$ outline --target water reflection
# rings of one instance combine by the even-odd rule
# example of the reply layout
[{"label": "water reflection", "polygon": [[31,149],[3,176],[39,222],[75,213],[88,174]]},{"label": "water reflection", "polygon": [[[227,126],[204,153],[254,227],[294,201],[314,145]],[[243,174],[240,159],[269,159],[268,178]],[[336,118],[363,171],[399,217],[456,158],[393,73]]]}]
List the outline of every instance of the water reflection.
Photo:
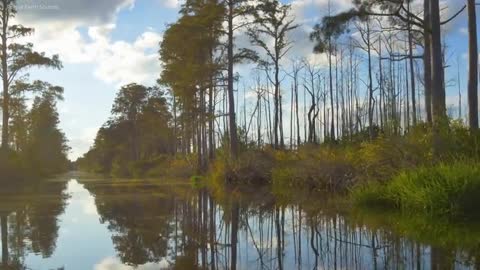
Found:
[{"label": "water reflection", "polygon": [[[337,210],[327,210],[318,205],[285,204],[279,205],[272,194],[232,195],[216,201],[205,189],[193,190],[187,185],[137,186],[126,183],[113,186],[91,183],[87,188],[94,194],[99,213],[112,233],[112,241],[122,263],[135,266],[154,262],[172,269],[474,269],[478,262],[474,255],[479,254],[480,234],[471,228],[458,232],[447,230],[445,234],[433,234],[424,242],[417,242],[402,234],[401,228],[395,229],[393,224],[400,224],[397,218],[391,223],[375,224],[357,217],[340,215]],[[469,243],[452,243],[449,233],[454,233],[454,238],[462,234]],[[424,224],[424,230],[434,229],[436,224]],[[429,240],[436,238],[443,239],[430,246]]]},{"label": "water reflection", "polygon": [[22,184],[11,187],[4,187],[0,192],[0,208],[1,228],[2,250],[2,269],[25,269],[25,258],[28,253],[32,253],[45,258],[50,257],[55,251],[58,235],[59,228],[58,221],[58,216],[63,213],[66,203],[67,196],[64,192],[66,182],[56,182],[42,183],[39,181],[32,181],[27,184]]},{"label": "water reflection", "polygon": [[280,200],[267,191],[246,192],[231,191],[213,197],[206,189],[194,189],[187,183],[173,183],[114,181],[101,180],[84,177],[76,181],[51,183],[16,192],[15,196],[4,191],[0,201],[2,228],[2,259],[5,263],[2,269],[69,269],[122,270],[187,269],[480,269],[480,229],[473,224],[452,226],[447,223],[437,223],[421,218],[406,218],[383,213],[345,213],[329,206],[327,202],[303,197],[303,201]]}]

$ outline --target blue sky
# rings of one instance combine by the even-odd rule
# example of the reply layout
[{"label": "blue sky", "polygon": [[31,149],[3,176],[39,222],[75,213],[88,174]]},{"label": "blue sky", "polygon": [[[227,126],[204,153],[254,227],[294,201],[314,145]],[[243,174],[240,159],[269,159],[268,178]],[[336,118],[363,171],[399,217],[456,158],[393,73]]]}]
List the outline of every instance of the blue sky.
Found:
[{"label": "blue sky", "polygon": [[[167,24],[175,21],[180,3],[176,0],[44,0],[41,5],[33,5],[33,0],[18,0],[20,8],[17,20],[24,25],[36,27],[36,34],[29,38],[34,43],[37,50],[44,51],[48,54],[59,54],[65,66],[61,71],[43,70],[35,70],[31,72],[31,78],[45,80],[65,88],[65,101],[59,103],[61,126],[70,142],[72,149],[70,157],[74,159],[86,152],[91,145],[98,129],[108,118],[113,100],[120,86],[132,82],[153,85],[160,72],[161,66],[157,56],[158,45]],[[296,0],[291,2],[296,19],[304,25],[293,34],[295,45],[290,57],[312,57],[312,45],[308,39],[308,34],[314,22],[326,12],[328,0]],[[456,78],[456,55],[460,55],[461,65],[462,89],[466,88],[466,68],[467,36],[465,32],[467,15],[463,14],[446,28],[446,39],[451,55],[451,67],[447,72],[447,76]],[[332,1],[333,11],[349,8],[350,0]],[[442,3],[450,7],[447,13],[452,13],[464,0],[449,0]],[[448,103],[456,104],[456,86],[448,90]],[[249,73],[245,67],[237,67],[237,71],[248,77]],[[289,84],[285,83],[285,88],[289,88]]]}]

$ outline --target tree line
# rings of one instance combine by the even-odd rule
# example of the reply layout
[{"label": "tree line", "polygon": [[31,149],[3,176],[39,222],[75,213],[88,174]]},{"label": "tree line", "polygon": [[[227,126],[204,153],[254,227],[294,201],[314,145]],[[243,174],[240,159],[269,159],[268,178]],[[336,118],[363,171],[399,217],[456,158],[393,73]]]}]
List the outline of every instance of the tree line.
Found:
[{"label": "tree line", "polygon": [[157,87],[147,87],[136,84],[131,84],[123,87],[119,91],[112,107],[112,117],[99,129],[92,148],[77,162],[80,167],[99,173],[110,173],[116,176],[137,176],[137,173],[142,173],[161,161],[162,157],[173,155],[174,151],[173,142],[174,142],[173,131],[171,124],[172,118],[164,92]]},{"label": "tree line", "polygon": [[[62,69],[62,64],[57,55],[47,56],[42,52],[35,51],[32,43],[22,43],[20,39],[33,34],[35,29],[18,24],[14,24],[14,19],[17,13],[15,0],[0,0],[0,45],[1,79],[3,87],[2,94],[0,101],[2,112],[2,130],[0,154],[0,172],[5,180],[9,180],[13,177],[24,177],[34,175],[40,175],[45,176],[60,172],[66,169],[69,163],[67,158],[67,154],[69,150],[64,133],[58,128],[59,118],[56,106],[58,101],[63,99],[63,88],[40,80],[30,80],[28,70],[35,68],[43,68]],[[29,102],[33,102],[30,107]]]},{"label": "tree line", "polygon": [[[449,17],[443,15],[445,7],[440,7],[439,0],[425,0],[422,7],[409,0],[376,0],[352,1],[352,9],[335,14],[329,2],[328,12],[314,27],[309,36],[316,52],[327,61],[325,65],[307,58],[289,58],[289,52],[296,49],[292,34],[301,26],[294,17],[291,5],[274,0],[249,1],[241,0],[209,1],[187,0],[181,9],[178,20],[167,27],[159,51],[162,68],[157,86],[165,92],[165,125],[156,131],[160,135],[169,133],[169,139],[161,142],[171,147],[159,152],[186,155],[195,154],[198,171],[205,171],[216,155],[222,154],[234,161],[245,148],[295,149],[304,144],[337,143],[372,139],[381,134],[403,135],[420,124],[431,130],[434,138],[432,147],[436,153],[441,153],[444,144],[442,137],[453,119],[463,120],[461,90],[459,94],[458,115],[448,111],[446,103],[446,87],[461,83],[459,78],[452,82],[447,75],[449,49],[445,43],[442,28],[466,12],[468,16],[469,49],[468,102],[467,124],[472,132],[478,131],[478,58],[475,1],[469,0]],[[252,76],[243,79],[236,70],[241,63],[253,67]],[[131,133],[127,148],[134,148],[135,128],[129,128]],[[98,134],[93,153],[98,149],[97,143],[105,137],[103,127]],[[139,155],[130,150],[128,161],[139,160]],[[248,38],[250,45],[241,48],[240,36]],[[247,105],[247,96],[256,100]],[[134,120],[127,120],[134,127]]]}]

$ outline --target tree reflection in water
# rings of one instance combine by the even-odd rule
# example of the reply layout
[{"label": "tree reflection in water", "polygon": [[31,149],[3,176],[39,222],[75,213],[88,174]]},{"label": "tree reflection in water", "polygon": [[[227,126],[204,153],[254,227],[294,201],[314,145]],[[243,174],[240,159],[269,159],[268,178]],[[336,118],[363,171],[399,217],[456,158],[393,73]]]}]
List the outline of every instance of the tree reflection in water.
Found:
[{"label": "tree reflection in water", "polygon": [[321,202],[316,204],[311,201],[280,203],[272,194],[259,192],[249,196],[238,192],[228,193],[214,199],[206,189],[192,189],[188,184],[162,185],[149,183],[137,184],[122,182],[111,184],[104,182],[89,182],[85,187],[94,195],[101,221],[107,223],[112,235],[112,241],[123,264],[138,266],[154,262],[172,269],[474,269],[478,269],[479,261],[475,259],[479,252],[480,234],[478,229],[430,223],[424,219],[404,219],[383,214],[378,216],[353,213],[345,215],[336,209],[331,209]]},{"label": "tree reflection in water", "polygon": [[65,193],[66,181],[49,182],[32,180],[27,182],[8,187],[2,187],[0,194],[0,209],[1,229],[2,251],[2,260],[1,269],[27,269],[24,264],[25,256],[29,253],[34,253],[42,256],[46,258],[52,255],[56,247],[59,227],[58,222],[58,218],[64,211],[68,197]]},{"label": "tree reflection in water", "polygon": [[[146,181],[97,180],[82,182],[90,195],[81,186],[81,192],[95,202],[100,221],[107,226],[108,231],[98,231],[111,237],[111,241],[107,238],[107,244],[114,247],[117,258],[111,258],[112,265],[109,269],[213,269],[448,269],[480,269],[480,227],[473,223],[457,224],[415,216],[407,217],[396,214],[353,211],[338,203],[320,199],[319,195],[293,194],[294,201],[261,189],[247,192],[236,190],[227,190],[211,194],[206,188],[193,188],[186,182],[163,183]],[[26,269],[27,254],[33,253],[44,258],[51,257],[56,250],[59,232],[59,216],[63,213],[67,203],[66,181],[39,183],[0,190],[0,223],[2,246],[2,264],[0,269]],[[60,262],[58,257],[49,263],[59,267],[69,263],[76,266],[79,257],[73,257],[71,262]],[[79,250],[79,256],[95,256],[87,251]],[[93,269],[103,269],[98,265],[82,264]],[[95,239],[86,239],[87,244],[95,245]],[[93,225],[101,226],[94,217]],[[68,247],[76,243],[62,243]],[[80,192],[73,189],[68,192]]]}]

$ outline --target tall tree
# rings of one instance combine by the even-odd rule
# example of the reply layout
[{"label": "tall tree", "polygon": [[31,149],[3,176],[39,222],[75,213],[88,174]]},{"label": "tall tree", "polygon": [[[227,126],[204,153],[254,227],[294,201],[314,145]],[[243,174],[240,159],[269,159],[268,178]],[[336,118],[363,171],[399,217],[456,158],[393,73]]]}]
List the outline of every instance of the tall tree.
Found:
[{"label": "tall tree", "polygon": [[18,78],[22,79],[21,75],[25,75],[25,71],[33,67],[51,67],[60,69],[62,66],[57,55],[50,58],[41,53],[34,51],[31,43],[24,44],[14,43],[18,39],[32,34],[34,30],[30,28],[19,25],[12,24],[12,20],[17,13],[15,0],[0,0],[0,36],[1,42],[0,46],[1,52],[0,58],[1,64],[1,74],[3,89],[2,112],[3,110],[2,135],[2,143],[1,148],[6,151],[9,147],[9,143],[10,99],[12,94],[10,86],[16,82]]},{"label": "tall tree", "polygon": [[245,58],[251,58],[244,51],[236,54],[235,51],[235,44],[234,40],[235,32],[250,24],[242,19],[240,24],[235,24],[235,20],[249,15],[252,11],[250,6],[246,0],[226,0],[225,2],[226,8],[225,17],[227,24],[226,34],[227,34],[227,80],[228,115],[229,121],[229,138],[231,157],[234,161],[238,157],[239,143],[237,128],[235,107],[234,84],[235,82],[234,65]]},{"label": "tall tree", "polygon": [[469,59],[468,92],[469,114],[469,125],[472,130],[476,130],[479,126],[478,111],[478,48],[477,37],[476,14],[476,5],[475,0],[468,0],[468,22],[469,44]]},{"label": "tall tree", "polygon": [[68,161],[67,156],[69,149],[67,145],[67,141],[64,134],[59,128],[59,116],[56,107],[56,101],[63,98],[63,89],[61,88],[48,85],[48,90],[43,92],[42,95],[35,98],[31,109],[28,116],[29,128],[28,141],[24,155],[30,170],[38,174],[46,176],[61,172],[67,168]]},{"label": "tall tree", "polygon": [[334,52],[334,46],[331,44],[347,29],[346,21],[355,16],[346,13],[348,18],[346,18],[342,15],[338,21],[337,18],[330,16],[330,0],[329,5],[328,16],[324,17],[321,23],[315,25],[313,31],[310,35],[310,40],[317,42],[314,48],[314,52],[319,53],[328,53],[329,73],[330,105],[332,109],[331,119],[330,124],[330,136],[332,140],[335,140],[335,120],[333,94],[333,85],[332,62],[332,55]]},{"label": "tall tree", "polygon": [[440,25],[440,15],[439,0],[430,0],[431,24],[431,44],[430,48],[431,52],[432,84],[432,112],[434,136],[434,149],[438,154],[441,150],[442,146],[442,142],[440,134],[442,128],[445,124],[447,120],[445,98],[445,86],[443,82],[444,77],[442,50],[441,32]]},{"label": "tall tree", "polygon": [[426,117],[426,121],[430,126],[432,123],[432,80],[431,57],[431,36],[429,33],[431,26],[431,20],[430,16],[431,12],[430,7],[430,0],[424,0],[424,28],[423,26],[424,34],[424,60],[423,58],[424,66],[424,75],[425,103]]},{"label": "tall tree", "polygon": [[[292,47],[292,42],[288,40],[287,34],[299,26],[294,23],[294,18],[290,15],[291,6],[282,4],[276,0],[263,0],[256,6],[254,14],[254,23],[248,28],[248,34],[251,40],[252,44],[261,48],[266,55],[266,59],[260,61],[260,64],[268,70],[272,65],[274,74],[273,80],[269,75],[268,78],[274,87],[274,143],[275,147],[284,147],[283,129],[282,125],[281,96],[280,61]],[[269,39],[273,40],[273,47],[269,41]]]}]

